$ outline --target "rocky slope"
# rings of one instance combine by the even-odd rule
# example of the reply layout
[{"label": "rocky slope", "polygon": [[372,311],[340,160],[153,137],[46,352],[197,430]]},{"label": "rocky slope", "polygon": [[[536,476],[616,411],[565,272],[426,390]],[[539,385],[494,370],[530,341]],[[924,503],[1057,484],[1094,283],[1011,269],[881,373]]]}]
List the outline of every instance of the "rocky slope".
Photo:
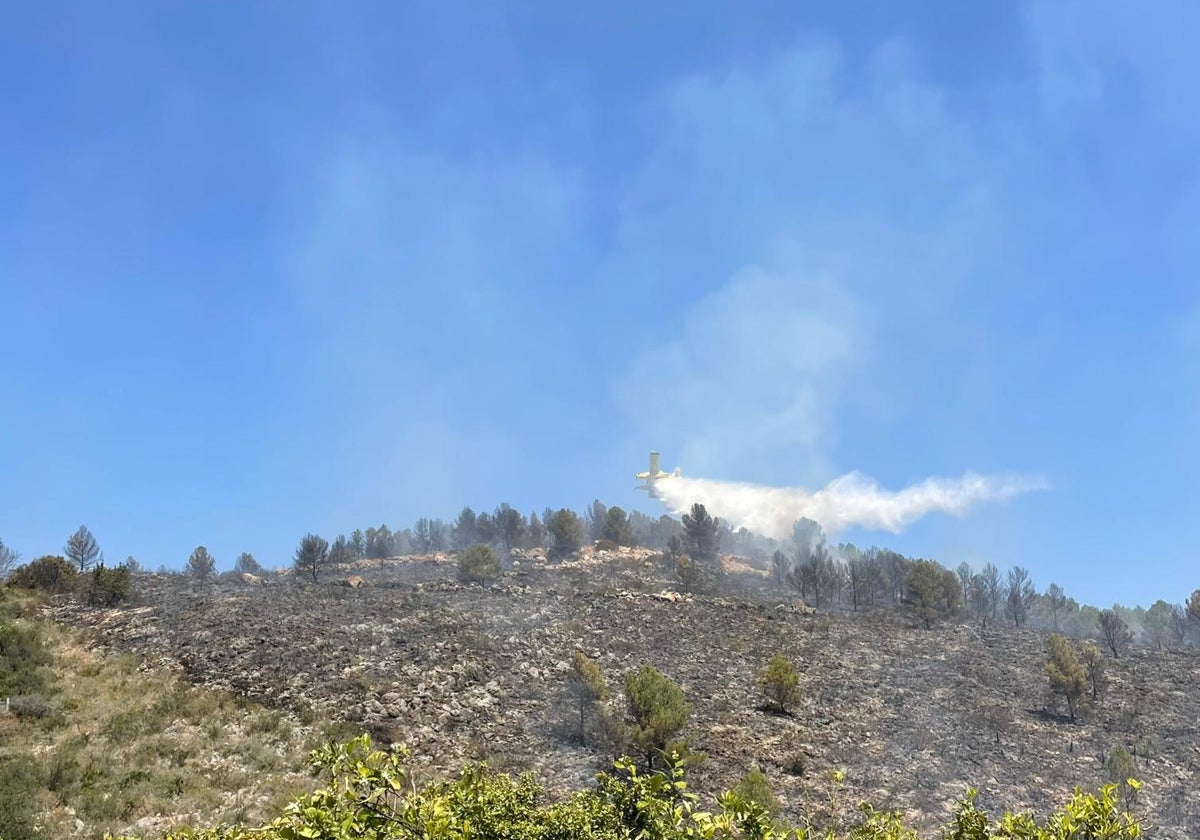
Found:
[{"label": "rocky slope", "polygon": [[[238,580],[202,584],[177,576],[142,576],[134,604],[107,612],[62,603],[48,608],[56,619],[92,627],[97,647],[137,653],[147,661],[180,670],[190,679],[305,714],[346,720],[412,748],[413,760],[433,773],[451,773],[469,760],[485,760],[505,770],[531,770],[553,791],[582,785],[612,757],[595,741],[579,744],[563,691],[570,656],[577,648],[597,659],[616,693],[626,672],[649,662],[679,682],[696,709],[687,733],[708,758],[692,774],[700,791],[717,792],[756,767],[768,775],[786,813],[851,811],[859,799],[906,812],[925,826],[938,825],[970,784],[986,807],[1049,810],[1076,786],[1093,787],[1109,779],[1105,758],[1118,746],[1132,754],[1145,784],[1138,803],[1164,838],[1200,836],[1200,701],[1200,650],[1132,651],[1109,664],[1108,690],[1086,719],[1071,725],[1047,696],[1042,633],[952,624],[925,631],[897,612],[814,612],[742,567],[715,583],[714,593],[687,597],[668,594],[650,553],[634,550],[591,555],[578,561],[548,566],[541,556],[527,556],[488,589],[456,582],[453,557],[439,556],[365,562],[324,584],[306,585],[280,574],[256,584]],[[754,679],[767,659],[778,652],[790,657],[802,672],[803,701],[790,717],[762,711]],[[833,769],[846,770],[839,794],[827,777]],[[351,574],[362,578],[361,587],[343,585]]]}]

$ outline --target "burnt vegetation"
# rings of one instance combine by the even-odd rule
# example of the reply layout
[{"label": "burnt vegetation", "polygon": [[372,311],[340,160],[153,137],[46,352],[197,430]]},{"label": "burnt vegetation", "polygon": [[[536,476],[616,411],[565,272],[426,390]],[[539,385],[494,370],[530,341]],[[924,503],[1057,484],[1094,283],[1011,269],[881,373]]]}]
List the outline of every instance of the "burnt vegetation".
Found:
[{"label": "burnt vegetation", "polygon": [[[678,521],[596,503],[581,515],[565,508],[524,515],[505,504],[486,514],[465,507],[451,523],[425,517],[399,532],[382,525],[326,539],[309,533],[275,569],[244,552],[225,573],[202,545],[180,564],[184,572],[145,572],[134,564],[106,567],[94,539],[70,538],[84,551],[9,564],[7,589],[33,601],[40,617],[92,633],[92,648],[173,669],[193,683],[305,721],[330,721],[389,743],[403,743],[428,778],[453,775],[477,761],[497,770],[530,771],[553,797],[584,787],[620,755],[633,756],[643,773],[686,767],[691,788],[710,796],[733,788],[783,820],[825,819],[849,826],[859,800],[904,812],[918,829],[933,830],[972,785],[980,808],[1050,811],[1073,791],[1110,782],[1165,837],[1184,837],[1200,823],[1197,670],[1200,666],[1200,590],[1183,603],[1101,610],[1077,603],[1056,583],[1039,592],[1028,569],[945,565],[883,549],[828,543],[818,524],[801,519],[787,543],[734,530],[696,504]],[[29,659],[24,671],[0,672],[16,702],[67,721],[44,677],[45,655],[30,636],[0,636],[0,659]],[[844,793],[826,796],[831,773]]]}]

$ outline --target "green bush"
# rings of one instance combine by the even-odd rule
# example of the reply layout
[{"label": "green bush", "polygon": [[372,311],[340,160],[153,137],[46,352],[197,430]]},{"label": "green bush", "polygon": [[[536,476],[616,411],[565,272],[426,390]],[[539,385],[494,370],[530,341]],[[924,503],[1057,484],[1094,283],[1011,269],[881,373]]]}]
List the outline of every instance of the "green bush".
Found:
[{"label": "green bush", "polygon": [[735,786],[733,790],[743,801],[757,805],[773,816],[779,812],[779,805],[767,776],[759,770],[752,770],[743,776]]},{"label": "green bush", "polygon": [[799,675],[791,662],[781,655],[775,655],[769,662],[759,678],[759,686],[769,705],[784,715],[800,700]]},{"label": "green bush", "polygon": [[628,731],[631,743],[645,758],[648,767],[653,767],[656,757],[664,755],[666,746],[683,728],[693,710],[677,684],[649,664],[627,675],[625,687],[628,709],[633,721]]},{"label": "green bush", "polygon": [[78,573],[75,567],[61,556],[43,556],[17,568],[9,578],[8,584],[14,587],[56,593],[64,592],[70,589]]},{"label": "green bush", "polygon": [[111,569],[101,565],[93,568],[90,574],[86,575],[86,582],[81,593],[83,600],[93,606],[112,607],[127,599],[130,588],[130,576],[128,568],[122,564]]},{"label": "green bush", "polygon": [[[313,754],[313,764],[329,776],[328,786],[296,799],[278,818],[258,828],[185,829],[167,836],[167,840],[291,840],[302,838],[398,840],[459,840],[469,837],[479,840],[779,840],[916,840],[916,833],[904,825],[901,815],[876,811],[864,804],[859,821],[843,832],[810,825],[795,830],[777,822],[756,798],[764,795],[758,782],[719,796],[715,809],[699,808],[679,763],[668,760],[662,772],[643,773],[629,761],[617,761],[612,773],[598,775],[596,786],[555,804],[542,804],[542,792],[530,775],[513,778],[478,765],[468,767],[456,780],[420,785],[405,764],[405,751],[376,751],[365,735],[344,746],[329,745]],[[1027,814],[1004,814],[995,820],[976,808],[973,790],[959,802],[950,825],[940,835],[949,840],[1131,840],[1142,835],[1138,821],[1120,809],[1114,786],[1106,786],[1095,794],[1075,793],[1065,806],[1042,822]]]},{"label": "green bush", "polygon": [[0,697],[11,697],[43,694],[48,686],[43,666],[49,663],[50,657],[39,635],[35,630],[22,628],[12,623],[0,622]]},{"label": "green bush", "polygon": [[499,575],[501,570],[499,560],[491,547],[485,544],[476,544],[465,550],[460,556],[458,562],[459,575],[462,580],[470,582],[477,582],[483,584]]},{"label": "green bush", "polygon": [[40,768],[26,757],[0,757],[0,836],[7,840],[39,840],[43,836],[36,828],[36,793],[41,785]]}]

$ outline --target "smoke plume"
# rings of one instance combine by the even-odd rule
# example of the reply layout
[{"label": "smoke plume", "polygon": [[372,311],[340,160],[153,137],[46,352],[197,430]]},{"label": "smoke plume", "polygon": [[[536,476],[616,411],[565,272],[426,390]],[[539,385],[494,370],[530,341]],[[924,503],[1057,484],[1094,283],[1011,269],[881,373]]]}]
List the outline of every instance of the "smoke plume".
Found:
[{"label": "smoke plume", "polygon": [[656,489],[664,503],[675,513],[684,513],[695,503],[701,503],[712,515],[720,517],[735,529],[743,527],[758,534],[778,539],[790,538],[795,521],[802,518],[815,520],[829,536],[853,526],[897,533],[916,520],[934,511],[960,515],[979,502],[1002,501],[1024,492],[1045,488],[1045,483],[1039,479],[1014,475],[984,476],[968,472],[960,478],[931,478],[898,491],[882,490],[873,480],[858,473],[850,473],[835,479],[817,492],[795,487],[771,487],[749,484],[680,477],[658,482]]}]

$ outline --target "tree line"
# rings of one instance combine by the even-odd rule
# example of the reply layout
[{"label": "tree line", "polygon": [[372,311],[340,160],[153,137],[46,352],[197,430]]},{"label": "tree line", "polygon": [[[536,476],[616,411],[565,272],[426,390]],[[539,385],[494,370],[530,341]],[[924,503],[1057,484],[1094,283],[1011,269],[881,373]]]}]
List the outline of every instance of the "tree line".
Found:
[{"label": "tree line", "polygon": [[[288,564],[305,579],[317,582],[325,571],[356,560],[450,551],[462,553],[479,544],[503,556],[519,550],[545,550],[550,560],[571,556],[589,541],[602,547],[639,546],[662,550],[668,569],[688,593],[717,573],[716,558],[720,550],[764,563],[772,583],[797,591],[807,603],[819,609],[865,609],[903,606],[911,609],[926,623],[959,616],[985,625],[1006,622],[1081,637],[1100,636],[1114,652],[1135,642],[1159,649],[1200,641],[1200,589],[1182,603],[1156,602],[1148,608],[1116,605],[1106,610],[1077,602],[1056,582],[1039,592],[1028,570],[1018,565],[1003,571],[991,562],[976,570],[965,562],[950,570],[935,561],[908,557],[886,548],[861,548],[849,543],[829,544],[819,524],[806,518],[796,521],[790,541],[775,540],[728,527],[698,504],[679,519],[665,515],[655,518],[595,500],[580,514],[564,507],[526,515],[503,502],[487,513],[464,507],[452,522],[422,516],[409,528],[394,531],[384,524],[337,535],[331,542],[316,534],[304,535]],[[132,555],[111,570],[94,535],[83,524],[67,538],[62,555],[49,555],[23,567],[25,581],[51,588],[61,587],[66,566],[81,574],[97,568],[134,574],[142,567]],[[204,545],[197,546],[185,561],[184,572],[202,579],[216,575],[217,560]],[[117,578],[93,579],[91,600],[120,600],[114,593],[128,588]],[[18,569],[21,554],[0,541],[0,578],[8,578]],[[263,575],[264,567],[247,551],[234,560],[233,574]],[[465,579],[486,579],[475,571],[464,573]],[[476,569],[489,570],[492,564],[474,561]],[[51,560],[61,558],[61,569]]]}]

